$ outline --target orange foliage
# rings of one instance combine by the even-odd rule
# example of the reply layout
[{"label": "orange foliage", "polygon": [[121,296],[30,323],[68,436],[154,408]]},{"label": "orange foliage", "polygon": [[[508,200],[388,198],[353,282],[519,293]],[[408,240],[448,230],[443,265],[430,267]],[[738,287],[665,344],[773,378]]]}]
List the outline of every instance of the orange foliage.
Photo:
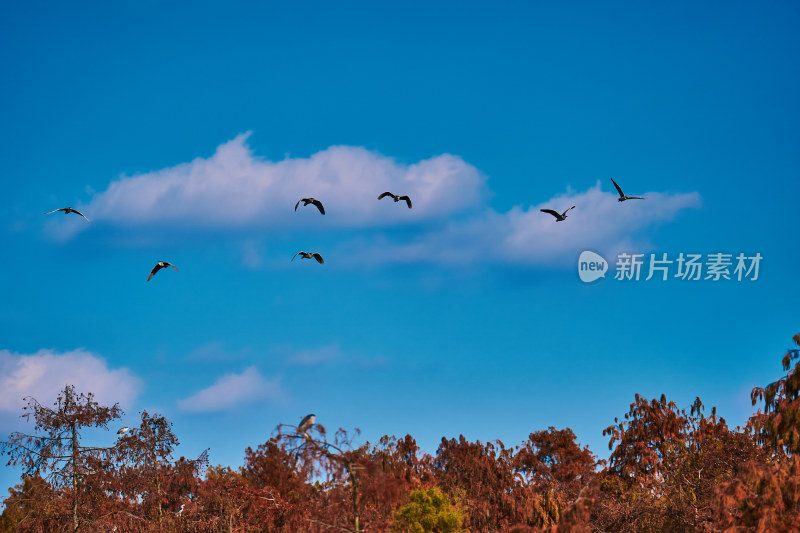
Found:
[{"label": "orange foliage", "polygon": [[784,377],[752,392],[752,403],[764,402],[745,427],[731,429],[713,408],[708,414],[699,398],[684,410],[666,398],[648,399],[637,394],[627,413],[603,432],[610,437],[608,462],[598,461],[588,448],[580,448],[570,428],[535,431],[519,446],[444,438],[434,456],[423,454],[410,434],[402,438],[384,436],[376,443],[354,444],[355,434],[339,429],[330,441],[324,426],[279,426],[274,437],[246,452],[242,468],[206,467],[208,457],[171,459],[178,440],[169,421],[160,416],[141,412],[142,424],[107,448],[87,447],[80,439],[80,427],[105,427],[122,413],[118,406],[104,407],[67,386],[52,410],[30,398],[25,412],[36,424],[32,434],[16,433],[0,445],[13,463],[26,469],[22,483],[10,489],[0,521],[1,532],[185,532],[252,531],[271,532],[388,531],[397,525],[398,508],[408,509],[412,494],[442,494],[458,510],[455,529],[477,532],[569,532],[800,531],[800,360],[800,349],[792,348],[783,358]]}]

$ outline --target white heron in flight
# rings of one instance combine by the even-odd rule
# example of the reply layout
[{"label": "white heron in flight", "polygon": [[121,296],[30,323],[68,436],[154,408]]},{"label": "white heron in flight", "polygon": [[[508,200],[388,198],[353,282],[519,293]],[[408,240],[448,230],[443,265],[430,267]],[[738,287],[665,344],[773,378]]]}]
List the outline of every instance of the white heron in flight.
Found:
[{"label": "white heron in flight", "polygon": [[57,209],[44,213],[45,214],[49,214],[53,213],[57,211],[64,211],[64,214],[75,213],[81,216],[90,222],[90,220],[82,213],[76,209],[75,209],[71,207],[64,207],[62,208]]},{"label": "white heron in flight", "polygon": [[407,204],[408,208],[411,209],[412,207],[412,203],[410,197],[406,195],[398,196],[392,193],[387,191],[379,195],[377,199],[380,200],[385,197],[389,196],[393,198],[394,202],[399,202],[397,201],[404,200]]},{"label": "white heron in flight", "polygon": [[567,212],[576,207],[577,206],[572,206],[566,210],[562,213],[559,213],[551,209],[540,209],[541,213],[542,212],[548,213],[552,215],[556,218],[556,221],[562,221],[566,219],[567,217]]}]

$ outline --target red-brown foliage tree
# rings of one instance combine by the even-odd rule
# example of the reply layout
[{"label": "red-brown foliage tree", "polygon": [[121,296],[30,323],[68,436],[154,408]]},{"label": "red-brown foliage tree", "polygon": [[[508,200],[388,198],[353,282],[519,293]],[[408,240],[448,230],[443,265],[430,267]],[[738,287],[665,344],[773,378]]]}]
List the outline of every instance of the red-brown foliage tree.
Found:
[{"label": "red-brown foliage tree", "polygon": [[524,516],[524,525],[533,526],[545,526],[558,522],[567,509],[575,503],[582,489],[590,483],[594,476],[597,463],[596,458],[587,447],[582,448],[577,444],[575,435],[571,429],[558,430],[551,426],[548,430],[531,433],[528,439],[518,450],[514,457],[513,464],[517,477],[523,480],[524,490],[534,493],[525,498],[516,498],[528,502],[530,506]]},{"label": "red-brown foliage tree", "polygon": [[[55,498],[49,499],[47,508],[61,510],[64,498],[70,502],[68,521],[73,532],[80,531],[82,523],[91,522],[103,514],[102,509],[105,493],[103,485],[103,473],[109,465],[109,448],[83,446],[81,442],[83,429],[92,427],[106,429],[110,421],[119,418],[123,413],[117,404],[111,407],[102,406],[95,401],[92,394],[77,393],[72,385],[68,385],[59,393],[53,409],[42,405],[35,398],[29,397],[22,417],[29,421],[33,418],[35,435],[14,431],[2,445],[3,451],[11,456],[8,464],[22,466],[25,476],[40,476],[55,488],[62,490],[51,493],[63,500],[61,505],[54,505]],[[59,528],[67,523],[66,516],[60,512]],[[25,530],[26,524],[16,526],[20,531]]]},{"label": "red-brown foliage tree", "polygon": [[33,531],[37,532],[52,531],[57,531],[61,522],[60,516],[66,511],[61,506],[52,486],[40,477],[36,476],[25,476],[22,483],[9,489],[9,496],[4,502],[5,508],[0,520],[0,531]]},{"label": "red-brown foliage tree", "polygon": [[516,505],[514,491],[516,484],[513,467],[513,449],[508,449],[499,440],[494,443],[469,442],[462,435],[457,439],[442,439],[434,460],[435,483],[455,498],[456,502],[465,505],[467,517],[464,526],[471,531],[497,531],[525,521],[525,510]]},{"label": "red-brown foliage tree", "polygon": [[10,489],[0,521],[0,532],[154,532],[199,533],[247,531],[295,533],[353,532],[467,530],[475,532],[569,532],[800,531],[800,337],[782,360],[786,376],[752,393],[753,404],[765,402],[744,428],[731,429],[713,408],[709,415],[698,397],[686,410],[662,397],[651,401],[637,394],[626,416],[607,428],[611,458],[598,463],[588,448],[581,448],[570,429],[535,431],[518,448],[506,448],[501,441],[485,443],[443,438],[435,456],[422,454],[410,434],[401,439],[385,436],[375,444],[355,445],[352,436],[340,429],[330,441],[323,426],[303,427],[280,425],[275,436],[255,449],[247,448],[243,468],[213,467],[200,479],[208,460],[205,453],[195,460],[171,459],[178,440],[166,418],[142,412],[141,424],[110,447],[84,446],[80,429],[91,427],[104,428],[121,413],[118,406],[104,407],[67,385],[52,410],[29,398],[25,416],[37,424],[34,434],[15,433],[2,445],[12,464],[24,467],[23,483]]},{"label": "red-brown foliage tree", "polygon": [[[280,423],[275,440],[290,449],[302,471],[318,477],[325,474],[324,482],[317,481],[314,485],[315,489],[315,509],[309,513],[306,519],[309,523],[326,529],[345,530],[357,532],[363,531],[363,522],[361,514],[360,491],[362,483],[360,473],[364,468],[361,461],[365,450],[363,446],[357,449],[353,449],[353,436],[349,436],[341,427],[336,433],[333,441],[329,441],[324,426],[318,424],[302,431],[296,426]],[[355,435],[359,434],[361,430],[355,429]]]},{"label": "red-brown foliage tree", "polygon": [[248,447],[245,453],[245,462],[242,473],[247,483],[270,507],[270,521],[275,531],[299,532],[308,530],[314,507],[315,489],[310,482],[313,475],[313,465],[308,461],[301,461],[298,455],[284,446],[288,442],[272,438],[254,450]]},{"label": "red-brown foliage tree", "polygon": [[764,456],[750,459],[739,469],[735,478],[720,484],[716,492],[715,518],[718,527],[728,530],[745,530],[787,532],[800,530],[800,377],[800,360],[792,367],[792,361],[800,358],[800,334],[793,336],[795,348],[789,349],[782,359],[783,370],[787,372],[785,376],[763,388],[757,387],[752,390],[751,397],[754,406],[760,401],[764,401],[764,410],[759,409],[748,421],[748,429],[756,441],[765,446]]},{"label": "red-brown foliage tree", "polygon": [[743,432],[729,429],[724,419],[717,417],[715,408],[709,416],[705,416],[703,403],[697,398],[688,412],[662,397],[651,401],[637,395],[623,421],[607,428],[603,433],[611,436],[610,447],[618,443],[611,454],[609,467],[599,475],[601,490],[593,515],[593,523],[605,531],[697,531],[710,527],[713,522],[713,494],[719,484],[731,480],[747,460],[762,457],[761,448]]}]

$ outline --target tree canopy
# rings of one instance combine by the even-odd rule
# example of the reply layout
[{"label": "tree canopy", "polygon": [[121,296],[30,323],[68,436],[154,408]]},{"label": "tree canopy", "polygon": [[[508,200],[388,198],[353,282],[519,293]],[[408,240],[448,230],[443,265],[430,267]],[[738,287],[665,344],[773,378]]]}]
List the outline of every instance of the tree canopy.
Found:
[{"label": "tree canopy", "polygon": [[209,466],[207,451],[195,458],[173,457],[179,441],[166,417],[142,410],[140,425],[118,436],[113,446],[91,446],[83,433],[88,427],[103,430],[123,413],[119,407],[98,405],[91,393],[80,393],[67,384],[51,408],[27,397],[22,417],[34,425],[32,432],[14,432],[0,446],[9,463],[22,469],[21,483],[10,489],[0,521],[0,532],[217,532],[221,531],[306,532],[566,532],[800,531],[800,334],[782,359],[784,374],[778,381],[753,389],[751,399],[757,409],[744,427],[731,428],[713,407],[709,411],[699,398],[684,408],[664,396],[651,399],[636,394],[627,412],[605,429],[611,455],[602,462],[568,428],[536,430],[518,445],[444,437],[434,454],[423,453],[412,436],[384,436],[374,443],[358,441],[360,431],[338,430],[330,436],[323,424],[296,426],[279,423],[270,439],[245,450],[242,467]]}]

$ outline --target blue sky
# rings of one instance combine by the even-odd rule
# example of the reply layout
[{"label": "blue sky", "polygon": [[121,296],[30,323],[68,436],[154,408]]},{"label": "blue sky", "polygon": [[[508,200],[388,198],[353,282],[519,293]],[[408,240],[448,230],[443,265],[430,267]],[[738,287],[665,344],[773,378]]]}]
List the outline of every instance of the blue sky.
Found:
[{"label": "blue sky", "polygon": [[[66,379],[127,411],[120,425],[134,425],[140,410],[158,411],[174,422],[184,456],[210,447],[211,463],[240,465],[245,448],[265,441],[278,423],[295,423],[312,411],[326,427],[361,428],[363,440],[410,433],[431,453],[442,436],[521,443],[529,433],[550,426],[569,427],[601,457],[608,452],[602,429],[625,412],[635,393],[666,396],[687,407],[696,395],[736,425],[750,414],[749,391],[780,376],[779,360],[798,327],[798,230],[800,82],[799,10],[794,3],[678,2],[657,6],[634,2],[382,3],[131,3],[31,4],[4,5],[0,23],[0,159],[6,217],[0,226],[4,256],[0,316],[0,433],[25,428],[17,419],[24,394],[49,401]],[[577,278],[577,256],[587,248],[613,261],[617,252],[762,254],[758,281],[615,281],[612,275],[587,285]],[[414,209],[374,198],[385,189],[413,197]],[[617,202],[610,177],[646,201]],[[322,199],[327,215],[293,205],[302,195]],[[91,220],[43,212],[68,205],[81,208]],[[299,250],[320,251],[327,263],[289,259]],[[167,260],[179,267],[144,281],[157,260]],[[539,208],[565,209],[578,206],[559,224]],[[0,482],[14,484],[20,472],[4,466]],[[112,443],[111,434],[91,437]]]}]

